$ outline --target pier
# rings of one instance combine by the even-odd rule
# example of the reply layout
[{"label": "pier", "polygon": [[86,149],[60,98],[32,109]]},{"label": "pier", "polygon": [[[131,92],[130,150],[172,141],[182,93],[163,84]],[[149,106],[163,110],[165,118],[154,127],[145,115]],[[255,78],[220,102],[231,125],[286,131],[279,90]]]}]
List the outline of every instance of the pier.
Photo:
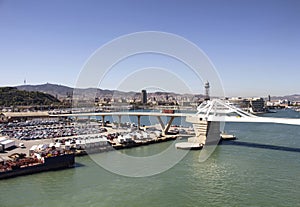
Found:
[{"label": "pier", "polygon": [[[193,125],[195,136],[188,138],[188,143],[192,143],[192,145],[202,146],[208,143],[215,143],[217,144],[220,139],[221,130],[220,127],[222,122],[261,123],[270,123],[285,124],[300,125],[300,119],[286,118],[263,117],[259,117],[244,111],[223,100],[216,99],[212,100],[208,100],[204,102],[197,108],[198,112],[196,114],[186,113],[172,113],[150,112],[109,112],[77,113],[55,114],[50,114],[42,113],[44,114],[28,113],[21,114],[17,113],[15,115],[12,111],[8,116],[17,118],[19,116],[26,119],[43,115],[44,118],[64,118],[71,117],[77,119],[81,117],[88,117],[87,123],[89,124],[92,117],[102,117],[102,124],[97,123],[97,127],[87,128],[91,133],[100,133],[102,129],[100,127],[105,127],[105,117],[110,116],[114,116],[118,117],[117,126],[120,130],[122,117],[127,116],[136,116],[138,121],[137,126],[137,130],[141,130],[141,117],[148,116],[156,117],[161,129],[162,140],[170,134],[169,130],[175,118],[180,117],[185,117],[187,122],[189,122]],[[65,128],[72,132],[75,122]],[[166,117],[168,120],[165,124],[163,121],[162,117]],[[65,132],[68,134],[64,138],[70,137],[69,132]],[[50,131],[55,129],[49,128]],[[111,129],[115,131],[117,129]]]},{"label": "pier", "polygon": [[[186,117],[186,121],[192,123],[196,136],[188,139],[188,143],[193,143],[189,146],[198,146],[207,144],[208,142],[217,144],[220,140],[220,136],[221,132],[220,128],[220,124],[226,122],[257,123],[272,123],[281,124],[300,125],[300,119],[285,118],[265,117],[259,117],[244,111],[236,107],[228,102],[224,100],[216,99],[211,100],[205,100],[202,104],[198,106],[196,114],[184,113],[179,113],[171,114],[167,113],[149,112],[123,112],[101,113],[90,113],[70,114],[66,114],[54,115],[60,117],[78,117],[83,116],[87,117],[96,116],[102,116],[102,120],[104,120],[105,116],[119,116],[119,126],[120,124],[122,116],[137,116],[138,120],[138,129],[141,126],[140,119],[141,116],[153,116],[157,117],[161,127],[163,136],[167,135],[171,125],[175,117]],[[169,117],[169,120],[166,124],[162,122],[161,117]],[[179,143],[177,145],[184,145]],[[187,147],[190,144],[186,144]]]}]

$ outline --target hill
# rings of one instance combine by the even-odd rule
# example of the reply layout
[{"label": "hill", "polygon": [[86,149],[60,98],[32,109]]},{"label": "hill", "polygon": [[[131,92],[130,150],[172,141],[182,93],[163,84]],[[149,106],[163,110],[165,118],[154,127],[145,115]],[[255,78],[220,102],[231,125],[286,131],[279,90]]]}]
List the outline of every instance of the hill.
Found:
[{"label": "hill", "polygon": [[95,88],[77,89],[72,88],[67,86],[55,84],[47,83],[46,84],[36,85],[25,85],[17,86],[18,89],[28,91],[37,91],[42,92],[53,95],[59,99],[69,97],[71,97],[74,91],[77,94],[82,94],[85,96],[91,96],[97,94],[98,97],[105,96],[111,96],[115,93],[121,94],[124,92],[120,92],[112,90],[104,90]]},{"label": "hill", "polygon": [[[114,96],[115,97],[129,97],[140,96],[140,92],[127,92],[115,90],[111,90],[95,88],[77,89],[76,89],[66,86],[54,84],[46,83],[47,84],[35,85],[25,85],[17,86],[17,88],[21,90],[32,91],[38,91],[50,94],[58,98],[58,99],[62,99],[72,95],[73,93],[78,95],[78,94],[82,95],[86,97],[110,97]],[[149,95],[164,96],[169,95],[174,96],[181,95],[176,93],[168,92],[155,92],[153,93],[148,93]]]},{"label": "hill", "polygon": [[[66,99],[64,98],[69,97],[71,98],[74,90],[75,89],[67,86],[47,83],[46,84],[36,85],[25,85],[17,86],[18,89],[28,91],[37,91],[42,92],[53,95],[53,96],[58,98],[59,99]],[[80,94],[86,97],[113,97],[111,96],[118,97],[136,97],[140,96],[140,92],[126,92],[114,90],[106,90],[95,88],[87,88],[85,89],[77,89],[76,88],[75,93]],[[199,98],[204,98],[204,95],[200,94],[194,95],[196,94],[181,94],[170,92],[151,92],[147,94],[149,95],[147,96],[181,96],[190,97],[188,96]],[[279,100],[286,99],[292,101],[300,101],[300,94],[293,94],[295,95],[276,96],[272,96],[271,99],[274,100]]]},{"label": "hill", "polygon": [[300,101],[300,95],[298,94],[292,94],[294,95],[279,96],[272,96],[271,99],[274,100],[283,100],[296,101]]},{"label": "hill", "polygon": [[47,84],[35,85],[25,85],[17,86],[17,89],[27,91],[36,91],[46,93],[58,98],[63,97],[71,96],[73,92],[73,88],[61,85],[46,83]]},{"label": "hill", "polygon": [[20,90],[15,87],[0,87],[0,106],[16,106],[37,105],[47,105],[56,104],[60,103],[60,101],[52,95],[36,91],[28,91]]}]

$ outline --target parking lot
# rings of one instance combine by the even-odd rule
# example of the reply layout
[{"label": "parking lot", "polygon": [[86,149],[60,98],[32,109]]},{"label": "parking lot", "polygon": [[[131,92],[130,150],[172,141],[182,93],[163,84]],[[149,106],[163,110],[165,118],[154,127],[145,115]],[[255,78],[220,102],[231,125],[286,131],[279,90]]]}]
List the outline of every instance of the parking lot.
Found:
[{"label": "parking lot", "polygon": [[19,140],[29,140],[44,139],[61,137],[65,137],[81,135],[90,134],[95,134],[102,133],[108,130],[100,125],[102,124],[94,123],[77,123],[69,121],[44,120],[31,120],[31,121],[11,123],[5,123],[0,125],[0,132],[3,136],[7,136],[10,138],[15,138]]}]

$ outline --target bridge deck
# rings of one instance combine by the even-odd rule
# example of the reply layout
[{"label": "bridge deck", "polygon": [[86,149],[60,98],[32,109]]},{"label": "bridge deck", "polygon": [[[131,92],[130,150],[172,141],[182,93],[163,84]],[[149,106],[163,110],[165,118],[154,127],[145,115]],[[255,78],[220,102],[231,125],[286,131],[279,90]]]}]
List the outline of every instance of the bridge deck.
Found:
[{"label": "bridge deck", "polygon": [[294,118],[286,118],[268,117],[228,117],[224,116],[222,117],[214,116],[209,116],[208,119],[208,121],[212,121],[231,122],[236,122],[261,123],[272,123],[285,124],[296,125],[300,125],[300,119]]},{"label": "bridge deck", "polygon": [[68,117],[73,116],[71,117],[90,116],[157,116],[176,117],[181,117],[192,116],[195,114],[189,113],[173,113],[175,114],[169,113],[151,112],[98,112],[96,113],[83,113],[65,114],[59,114],[51,115],[49,116],[56,117]]},{"label": "bridge deck", "polygon": [[[171,113],[149,112],[102,112],[98,113],[84,113],[66,114],[62,114],[50,115],[48,116],[55,117],[81,117],[102,116],[141,116],[170,117],[192,117],[197,120],[201,118],[199,117],[201,116],[190,113],[177,113],[171,114]],[[295,125],[300,125],[300,119],[294,118],[286,118],[264,117],[258,117],[254,116],[254,117],[224,116],[215,116],[212,115],[208,116],[207,121],[211,121],[232,122],[247,122],[268,123],[288,124]]]},{"label": "bridge deck", "polygon": [[[81,113],[69,114],[65,114],[49,115],[52,117],[90,117],[88,118],[95,116],[102,116],[102,117],[104,121],[105,116],[118,116],[119,118],[118,124],[120,127],[121,121],[121,117],[124,116],[137,116],[138,120],[138,128],[140,128],[141,124],[141,119],[140,121],[141,116],[152,116],[157,117],[158,120],[161,126],[163,136],[164,134],[165,136],[168,132],[174,119],[177,117],[185,117],[194,115],[195,114],[179,113],[173,113],[175,114],[170,113],[150,112],[105,112],[101,113],[97,112],[99,113]],[[168,117],[170,118],[165,125],[162,120],[161,117],[165,116],[163,117]],[[102,122],[102,123],[104,127],[104,122]]]}]

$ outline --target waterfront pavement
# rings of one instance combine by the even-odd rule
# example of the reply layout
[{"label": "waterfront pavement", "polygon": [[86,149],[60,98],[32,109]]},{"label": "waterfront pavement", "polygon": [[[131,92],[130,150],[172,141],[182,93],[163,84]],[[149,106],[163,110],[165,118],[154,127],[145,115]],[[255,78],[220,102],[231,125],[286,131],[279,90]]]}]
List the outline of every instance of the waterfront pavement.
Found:
[{"label": "waterfront pavement", "polygon": [[[80,138],[93,137],[101,135],[106,136],[109,134],[120,133],[128,133],[128,128],[119,128],[105,127],[107,131],[105,132],[94,134],[87,134],[71,136],[58,137],[45,139],[26,140],[22,140],[14,138],[8,138],[15,141],[15,145],[16,147],[10,150],[8,150],[2,153],[0,153],[0,158],[7,159],[8,159],[8,156],[14,153],[23,153],[27,155],[29,154],[29,151],[32,146],[42,144],[46,144],[55,143],[55,140],[58,140]],[[150,126],[152,127],[158,130],[159,130],[159,125],[153,125],[155,126]],[[20,143],[24,143],[25,148],[23,148],[19,147]],[[171,127],[170,130],[174,130],[178,127]],[[185,128],[186,131],[189,128]]]},{"label": "waterfront pavement", "polygon": [[[113,129],[109,127],[106,127],[107,131],[100,134],[89,134],[72,136],[60,137],[53,138],[47,139],[26,140],[21,140],[14,138],[8,138],[15,141],[15,145],[16,147],[10,150],[8,150],[2,153],[0,153],[0,157],[7,159],[9,155],[13,154],[14,153],[24,153],[28,155],[29,153],[30,148],[35,145],[55,143],[55,140],[70,139],[81,137],[84,138],[84,137],[88,137],[102,135],[107,135],[111,133],[124,132],[124,129]],[[25,147],[25,148],[18,147],[20,143],[23,143]]]}]

